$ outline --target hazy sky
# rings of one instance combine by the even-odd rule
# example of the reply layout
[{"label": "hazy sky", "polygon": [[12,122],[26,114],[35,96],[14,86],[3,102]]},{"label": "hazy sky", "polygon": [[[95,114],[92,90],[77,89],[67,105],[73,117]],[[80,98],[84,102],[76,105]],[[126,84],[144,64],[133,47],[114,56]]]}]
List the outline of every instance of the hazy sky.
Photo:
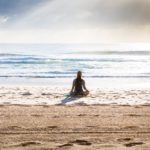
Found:
[{"label": "hazy sky", "polygon": [[150,0],[0,0],[0,43],[8,43],[12,42],[31,43],[99,43],[140,42],[150,42]]}]

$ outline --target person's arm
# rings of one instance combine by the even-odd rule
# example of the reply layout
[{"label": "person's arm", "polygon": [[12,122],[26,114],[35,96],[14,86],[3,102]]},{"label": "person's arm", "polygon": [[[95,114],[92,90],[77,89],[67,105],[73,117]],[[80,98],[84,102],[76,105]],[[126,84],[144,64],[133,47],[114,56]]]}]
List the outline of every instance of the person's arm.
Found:
[{"label": "person's arm", "polygon": [[75,80],[73,80],[71,92],[70,90],[70,94],[71,93],[73,92],[75,85]]},{"label": "person's arm", "polygon": [[88,91],[85,85],[85,81],[83,79],[83,88],[87,91]]}]

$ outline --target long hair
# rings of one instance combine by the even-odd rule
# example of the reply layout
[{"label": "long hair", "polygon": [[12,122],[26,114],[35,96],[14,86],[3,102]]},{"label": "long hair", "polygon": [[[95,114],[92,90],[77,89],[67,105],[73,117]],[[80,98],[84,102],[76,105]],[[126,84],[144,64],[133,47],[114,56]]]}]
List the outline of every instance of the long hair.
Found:
[{"label": "long hair", "polygon": [[81,76],[82,78],[82,72],[80,71],[77,72],[76,84],[77,86],[81,84],[82,80]]},{"label": "long hair", "polygon": [[77,73],[77,79],[80,80],[81,80],[82,74],[81,70],[80,72],[79,70]]}]

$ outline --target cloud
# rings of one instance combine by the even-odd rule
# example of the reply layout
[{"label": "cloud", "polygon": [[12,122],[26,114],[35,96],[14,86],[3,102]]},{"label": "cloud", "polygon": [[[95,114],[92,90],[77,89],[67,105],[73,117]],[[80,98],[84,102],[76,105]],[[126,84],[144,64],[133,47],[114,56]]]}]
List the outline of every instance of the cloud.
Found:
[{"label": "cloud", "polygon": [[27,12],[19,18],[18,17],[17,23],[17,25],[19,21],[19,26],[41,28],[88,28],[90,27],[97,28],[101,26],[110,26],[114,27],[115,26],[117,27],[121,25],[124,26],[134,26],[145,25],[150,24],[150,0],[95,0],[54,0],[52,1],[48,1],[44,3],[39,6],[32,9],[31,8],[32,11]]},{"label": "cloud", "polygon": [[6,23],[8,21],[9,17],[5,16],[0,16],[0,25]]},{"label": "cloud", "polygon": [[119,24],[136,25],[144,25],[148,23],[149,25],[150,21],[150,0],[142,0],[144,1],[138,0],[121,0],[119,1],[115,0],[111,1],[109,0],[105,0],[105,4],[99,5],[99,10],[97,6],[95,13],[93,9],[93,13],[94,12],[93,16],[95,16],[95,20],[98,20],[100,17],[99,22],[114,24]]},{"label": "cloud", "polygon": [[[23,35],[26,41],[30,36],[31,41],[36,41],[36,40],[40,41],[40,36],[43,41],[49,39],[54,42],[65,41],[82,41],[101,41],[105,40],[114,41],[114,37],[119,41],[148,41],[150,33],[150,0],[10,0],[0,0],[0,16],[7,16],[6,22],[2,19],[5,23],[1,23],[1,28],[4,32],[7,31],[7,34],[17,32],[21,37],[24,41]],[[18,40],[20,38],[17,36]]]},{"label": "cloud", "polygon": [[9,17],[9,20],[7,20],[7,24],[5,24],[5,26],[0,25],[2,26],[1,27],[5,28],[6,27],[6,28],[19,21],[17,20],[22,16],[28,12],[29,12],[35,7],[40,6],[41,2],[42,4],[46,1],[47,3],[47,0],[0,0],[0,16],[5,16],[6,19],[6,15],[8,19]]},{"label": "cloud", "polygon": [[3,15],[11,15],[19,13],[20,15],[20,13],[24,13],[25,11],[29,11],[30,9],[31,8],[36,6],[37,4],[42,3],[46,1],[49,1],[47,0],[0,0],[0,14]]}]

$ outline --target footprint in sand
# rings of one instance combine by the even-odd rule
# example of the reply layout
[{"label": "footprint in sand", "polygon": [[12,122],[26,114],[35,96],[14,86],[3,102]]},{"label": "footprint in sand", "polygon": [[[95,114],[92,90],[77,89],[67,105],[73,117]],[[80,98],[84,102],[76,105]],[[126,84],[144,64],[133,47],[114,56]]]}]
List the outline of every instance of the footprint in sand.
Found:
[{"label": "footprint in sand", "polygon": [[133,146],[145,144],[142,142],[131,142],[129,143],[123,144],[127,147],[132,147]]},{"label": "footprint in sand", "polygon": [[59,127],[57,126],[47,126],[47,129],[57,129]]},{"label": "footprint in sand", "polygon": [[97,126],[87,126],[85,127],[92,128],[97,128]]},{"label": "footprint in sand", "polygon": [[31,142],[27,142],[21,143],[17,146],[21,146],[25,147],[31,145],[40,145],[42,143],[32,141]]},{"label": "footprint in sand", "polygon": [[137,117],[141,117],[141,115],[135,114],[129,114],[126,116]]},{"label": "footprint in sand", "polygon": [[60,98],[60,96],[54,96],[54,98]]},{"label": "footprint in sand", "polygon": [[37,117],[42,117],[42,115],[33,114],[30,116]]},{"label": "footprint in sand", "polygon": [[13,145],[9,145],[9,147],[26,147],[32,145],[41,145],[41,143],[33,141],[29,141],[31,142],[26,142],[18,143]]},{"label": "footprint in sand", "polygon": [[87,146],[92,145],[92,143],[88,141],[84,140],[77,140],[79,139],[76,140],[71,142],[71,143],[79,145],[83,145]]},{"label": "footprint in sand", "polygon": [[40,94],[45,96],[46,95],[53,95],[50,93],[42,93]]},{"label": "footprint in sand", "polygon": [[72,143],[69,143],[65,144],[58,146],[60,148],[64,147],[73,146],[73,144]]},{"label": "footprint in sand", "polygon": [[127,126],[123,128],[126,129],[135,129],[135,130],[141,127],[135,126]]},{"label": "footprint in sand", "polygon": [[129,138],[119,138],[121,139],[117,139],[117,141],[122,142],[127,141],[131,141],[133,139]]},{"label": "footprint in sand", "polygon": [[57,147],[63,148],[61,147],[66,147],[73,146],[73,144],[81,145],[84,146],[88,146],[93,144],[85,140],[76,140],[59,146]]},{"label": "footprint in sand", "polygon": [[29,92],[26,92],[21,94],[24,96],[28,96],[33,95]]},{"label": "footprint in sand", "polygon": [[86,116],[86,114],[80,114],[76,116],[83,117],[81,116]]}]

